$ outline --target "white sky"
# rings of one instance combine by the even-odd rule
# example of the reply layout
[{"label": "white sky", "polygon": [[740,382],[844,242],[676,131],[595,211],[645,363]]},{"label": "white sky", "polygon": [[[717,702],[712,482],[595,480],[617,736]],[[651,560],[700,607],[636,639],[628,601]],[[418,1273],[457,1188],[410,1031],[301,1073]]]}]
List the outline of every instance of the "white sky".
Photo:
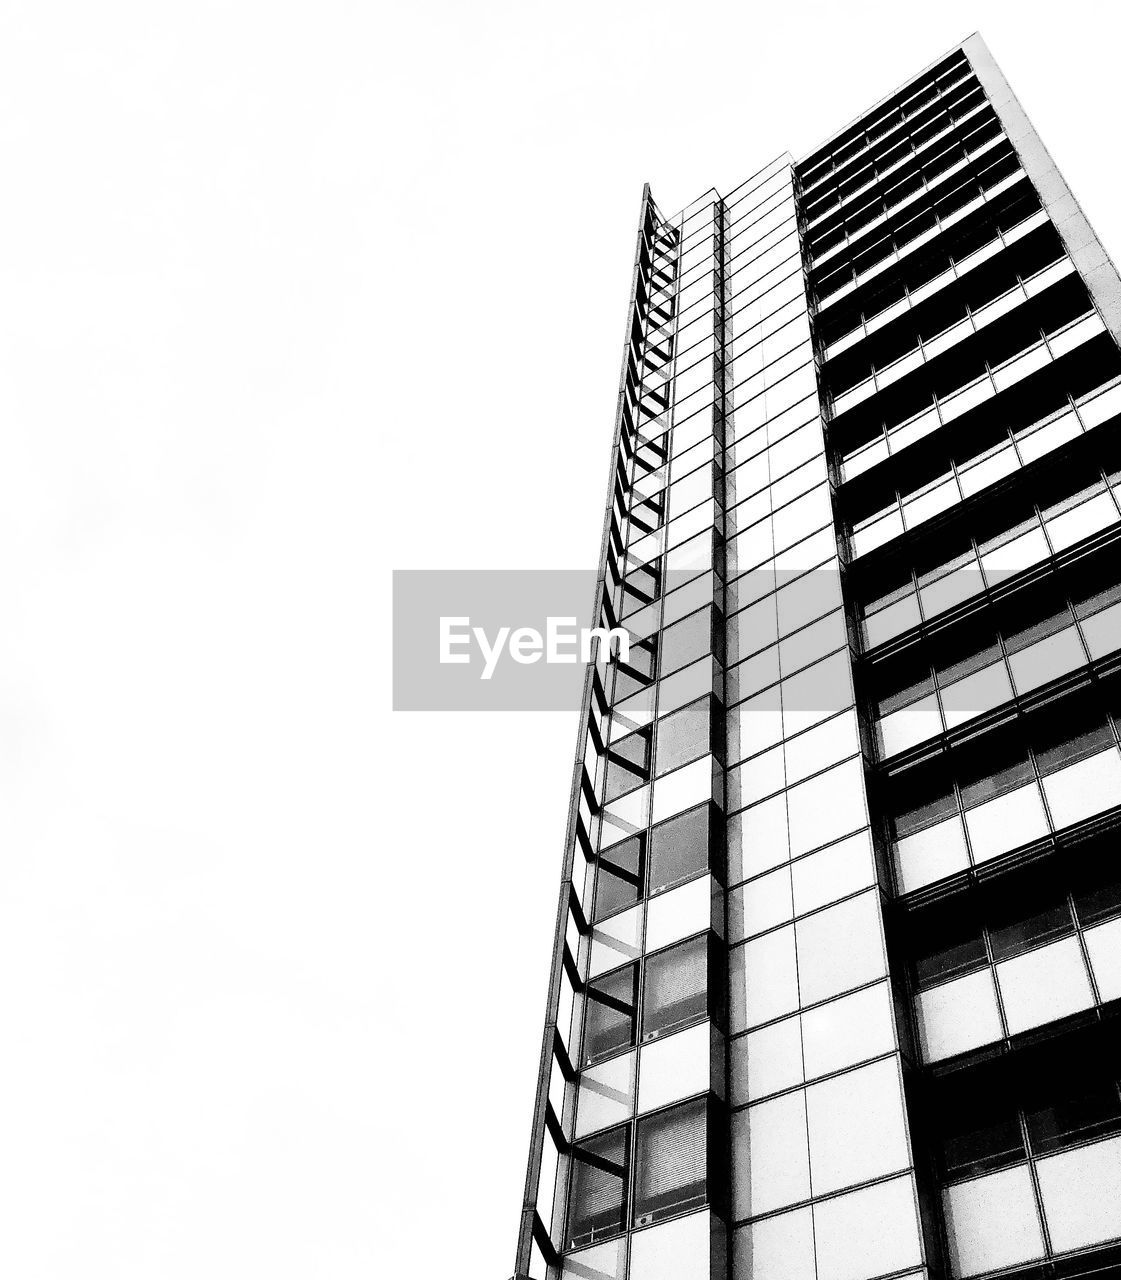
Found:
[{"label": "white sky", "polygon": [[512,1268],[575,727],[569,715],[390,715],[388,579],[391,567],[593,567],[598,543],[640,184],[669,212],[711,185],[726,188],[786,148],[798,156],[975,28],[980,29],[1107,246],[1121,253],[1121,194],[1115,161],[1117,6],[1085,3],[790,4],[542,3],[60,3],[14,0],[0,10],[0,1274],[21,1280],[426,1277],[505,1280]]}]

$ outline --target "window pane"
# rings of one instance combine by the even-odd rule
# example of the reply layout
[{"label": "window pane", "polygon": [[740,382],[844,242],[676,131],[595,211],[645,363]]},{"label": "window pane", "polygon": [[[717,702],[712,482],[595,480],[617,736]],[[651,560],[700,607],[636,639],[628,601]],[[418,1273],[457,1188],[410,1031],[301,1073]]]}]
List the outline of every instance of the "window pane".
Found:
[{"label": "window pane", "polygon": [[642,1037],[645,1041],[686,1022],[706,1016],[708,1011],[708,948],[707,935],[703,935],[650,957],[646,964],[643,1003]]},{"label": "window pane", "polygon": [[806,1091],[812,1194],[828,1193],[906,1168],[910,1164],[899,1067],[892,1057],[810,1086]]},{"label": "window pane", "polygon": [[923,1257],[913,1179],[906,1176],[819,1202],[814,1207],[815,1237],[819,1262],[817,1280],[850,1280],[854,1277],[886,1275],[919,1266]]},{"label": "window pane", "polygon": [[626,1194],[629,1129],[623,1128],[573,1147],[573,1179],[569,1213],[568,1247],[577,1247],[591,1244],[601,1238],[622,1232],[626,1223]]},{"label": "window pane", "polygon": [[635,1221],[639,1224],[701,1205],[707,1199],[706,1120],[704,1100],[699,1100],[640,1121],[637,1129],[636,1142]]},{"label": "window pane", "polygon": [[994,1170],[1016,1163],[1025,1158],[1024,1148],[1018,1113],[1013,1102],[985,1096],[982,1105],[964,1098],[955,1098],[955,1105],[947,1106],[940,1117],[942,1171],[947,1179]]},{"label": "window pane", "polygon": [[634,837],[612,847],[599,858],[597,873],[593,919],[597,921],[638,901],[642,892],[643,856],[643,837]]},{"label": "window pane", "polygon": [[661,671],[663,675],[683,667],[711,651],[712,643],[712,609],[703,609],[689,617],[665,629],[661,637]]},{"label": "window pane", "polygon": [[1060,1150],[1114,1132],[1121,1131],[1121,1096],[1114,1081],[1104,1081],[1092,1087],[1068,1085],[1054,1099],[1040,1100],[1029,1106],[1026,1115],[1030,1141],[1035,1155]]},{"label": "window pane", "polygon": [[680,815],[654,828],[651,833],[650,862],[650,893],[654,894],[709,869],[710,831],[711,814],[707,805]]},{"label": "window pane", "polygon": [[583,1058],[586,1065],[633,1044],[637,1009],[637,966],[632,965],[590,984],[587,991]]},{"label": "window pane", "polygon": [[1108,864],[1102,864],[1083,873],[1074,887],[1074,898],[1079,921],[1086,926],[1121,915],[1121,870]]},{"label": "window pane", "polygon": [[1042,1237],[1035,1195],[1028,1166],[1024,1164],[950,1187],[945,1194],[945,1212],[952,1273],[959,1276],[969,1276],[1005,1268],[1044,1256],[1046,1251]]},{"label": "window pane", "polygon": [[657,722],[656,773],[660,775],[712,751],[711,724],[711,703],[709,699],[703,699],[664,718]]},{"label": "window pane", "polygon": [[999,961],[1020,954],[1049,939],[1074,932],[1074,925],[1064,896],[1057,901],[1048,903],[1028,901],[1004,907],[992,919],[990,929],[991,942],[994,960]]},{"label": "window pane", "polygon": [[864,797],[864,764],[858,759],[841,765],[789,789],[788,800],[791,850],[794,855],[809,851],[866,826],[868,821]]},{"label": "window pane", "polygon": [[1000,755],[990,755],[989,759],[977,762],[961,779],[961,794],[963,805],[967,809],[1016,789],[1031,780],[1034,776],[1028,759],[1022,749],[1017,746],[1010,751],[1006,750]]},{"label": "window pane", "polygon": [[611,744],[608,759],[604,803],[608,803],[643,784],[649,780],[650,735],[647,729],[620,739]]},{"label": "window pane", "polygon": [[958,814],[958,805],[950,782],[946,779],[941,770],[926,772],[913,782],[908,783],[901,779],[896,785],[897,793],[894,798],[893,832],[896,839],[903,839],[916,832]]},{"label": "window pane", "polygon": [[920,933],[915,950],[915,969],[918,986],[924,987],[985,965],[987,958],[980,922],[971,908],[955,906],[953,914],[942,913],[930,923],[929,934],[925,929]]},{"label": "window pane", "polygon": [[1041,774],[1046,775],[1089,757],[1113,745],[1113,736],[1107,724],[1095,724],[1078,730],[1062,726],[1056,727],[1040,735],[1036,747],[1037,760]]}]

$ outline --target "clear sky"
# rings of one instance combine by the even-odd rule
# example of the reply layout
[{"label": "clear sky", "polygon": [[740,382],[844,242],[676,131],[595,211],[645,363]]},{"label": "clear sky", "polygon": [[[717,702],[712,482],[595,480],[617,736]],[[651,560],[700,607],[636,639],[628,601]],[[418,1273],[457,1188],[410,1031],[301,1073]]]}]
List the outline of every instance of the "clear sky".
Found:
[{"label": "clear sky", "polygon": [[396,1276],[506,1280],[519,1208],[575,727],[570,714],[389,714],[389,571],[395,567],[593,567],[597,551],[641,183],[668,212],[712,185],[726,189],[784,149],[800,155],[974,29],[980,29],[1109,250],[1121,254],[1121,183],[1115,162],[1117,8],[1114,4],[940,3],[468,3],[62,3],[16,0],[0,8],[0,1275],[26,1280],[336,1280]]}]

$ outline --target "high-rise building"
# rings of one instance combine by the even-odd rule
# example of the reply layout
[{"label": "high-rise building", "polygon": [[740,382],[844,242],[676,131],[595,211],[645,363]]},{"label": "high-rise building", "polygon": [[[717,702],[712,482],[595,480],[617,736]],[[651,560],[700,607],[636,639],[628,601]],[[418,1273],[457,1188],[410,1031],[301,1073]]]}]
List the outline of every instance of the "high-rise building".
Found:
[{"label": "high-rise building", "polygon": [[628,634],[627,660],[588,667],[516,1273],[536,1280],[917,1280],[921,1277],[1121,1275],[1121,280],[981,39],[974,35],[798,163],[783,155],[725,196],[711,190],[671,218],[643,194],[594,616]]}]

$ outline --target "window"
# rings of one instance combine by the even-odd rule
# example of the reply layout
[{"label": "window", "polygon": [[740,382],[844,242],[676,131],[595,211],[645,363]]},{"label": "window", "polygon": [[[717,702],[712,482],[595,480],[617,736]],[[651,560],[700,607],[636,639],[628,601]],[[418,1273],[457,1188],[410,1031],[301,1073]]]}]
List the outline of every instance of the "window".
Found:
[{"label": "window", "polygon": [[706,1106],[702,1099],[663,1112],[638,1122],[636,1138],[636,1165],[634,1219],[637,1226],[703,1205],[707,1199]]},{"label": "window", "polygon": [[691,810],[653,828],[650,835],[650,893],[655,894],[705,871],[710,868],[710,835],[711,813],[707,805]]},{"label": "window", "polygon": [[964,773],[961,779],[961,796],[964,807],[968,809],[1017,789],[1032,780],[1034,776],[1030,763],[1023,749],[1016,744],[1004,744],[1003,750],[989,752],[988,757],[974,761],[972,768]]},{"label": "window", "polygon": [[662,578],[659,562],[655,560],[628,574],[624,581],[624,596],[623,609],[624,615],[658,598],[661,593],[661,584]]},{"label": "window", "polygon": [[1065,893],[1040,887],[1031,891],[1018,901],[1002,903],[993,913],[990,923],[990,936],[994,961],[1008,960],[1048,940],[1075,932]]},{"label": "window", "polygon": [[624,1127],[577,1145],[572,1149],[573,1167],[567,1238],[567,1247],[574,1248],[589,1245],[602,1238],[620,1233],[626,1226],[626,1193],[629,1159],[629,1129]]},{"label": "window", "polygon": [[612,847],[599,857],[596,881],[593,920],[598,921],[619,910],[633,905],[642,895],[644,860],[643,837],[638,835]]},{"label": "window", "polygon": [[712,610],[708,607],[663,630],[661,638],[661,671],[663,675],[685,666],[697,659],[712,652]]},{"label": "window", "polygon": [[958,807],[951,783],[941,767],[933,770],[925,770],[915,779],[899,779],[894,802],[893,832],[896,840],[900,840],[958,814]]},{"label": "window", "polygon": [[937,1132],[941,1134],[941,1162],[944,1177],[948,1180],[999,1169],[1025,1159],[1023,1138],[1015,1102],[989,1096],[986,1090],[983,1097],[957,1098],[954,1103],[945,1107]]},{"label": "window", "polygon": [[637,965],[630,965],[588,985],[583,1052],[584,1065],[589,1065],[633,1044],[637,1011]]},{"label": "window", "polygon": [[892,673],[894,679],[889,680],[889,688],[877,701],[877,713],[881,718],[920,700],[934,691],[934,685],[929,670],[920,668]]},{"label": "window", "polygon": [[1065,1084],[1055,1097],[1053,1084],[1051,1090],[1052,1096],[1028,1103],[1026,1121],[1033,1153],[1039,1155],[1077,1145],[1112,1132],[1121,1131],[1121,1098],[1115,1081],[1093,1082],[1087,1089],[1085,1082]]},{"label": "window", "polygon": [[604,800],[605,804],[649,781],[650,741],[649,730],[643,730],[612,742],[608,755]]},{"label": "window", "polygon": [[644,1041],[654,1038],[668,1030],[707,1016],[709,1011],[708,952],[707,934],[700,936],[651,956],[646,962],[643,1000],[642,1037]]},{"label": "window", "polygon": [[711,703],[709,699],[703,699],[662,718],[657,725],[656,773],[660,775],[712,751],[712,726]]},{"label": "window", "polygon": [[627,663],[620,662],[616,659],[614,664],[617,670],[613,699],[619,701],[633,693],[648,687],[653,680],[656,651],[656,636],[637,641],[632,635]]},{"label": "window", "polygon": [[1077,730],[1061,725],[1048,727],[1036,739],[1036,754],[1040,772],[1044,776],[1099,753],[1115,743],[1109,725],[1099,723]]},{"label": "window", "polygon": [[1076,882],[1074,890],[1075,906],[1080,923],[1085,927],[1121,915],[1121,869],[1104,863],[1084,871]]},{"label": "window", "polygon": [[987,956],[980,922],[969,905],[960,906],[954,904],[954,913],[940,912],[930,928],[920,932],[914,954],[916,980],[919,987],[926,987],[987,964]]}]

